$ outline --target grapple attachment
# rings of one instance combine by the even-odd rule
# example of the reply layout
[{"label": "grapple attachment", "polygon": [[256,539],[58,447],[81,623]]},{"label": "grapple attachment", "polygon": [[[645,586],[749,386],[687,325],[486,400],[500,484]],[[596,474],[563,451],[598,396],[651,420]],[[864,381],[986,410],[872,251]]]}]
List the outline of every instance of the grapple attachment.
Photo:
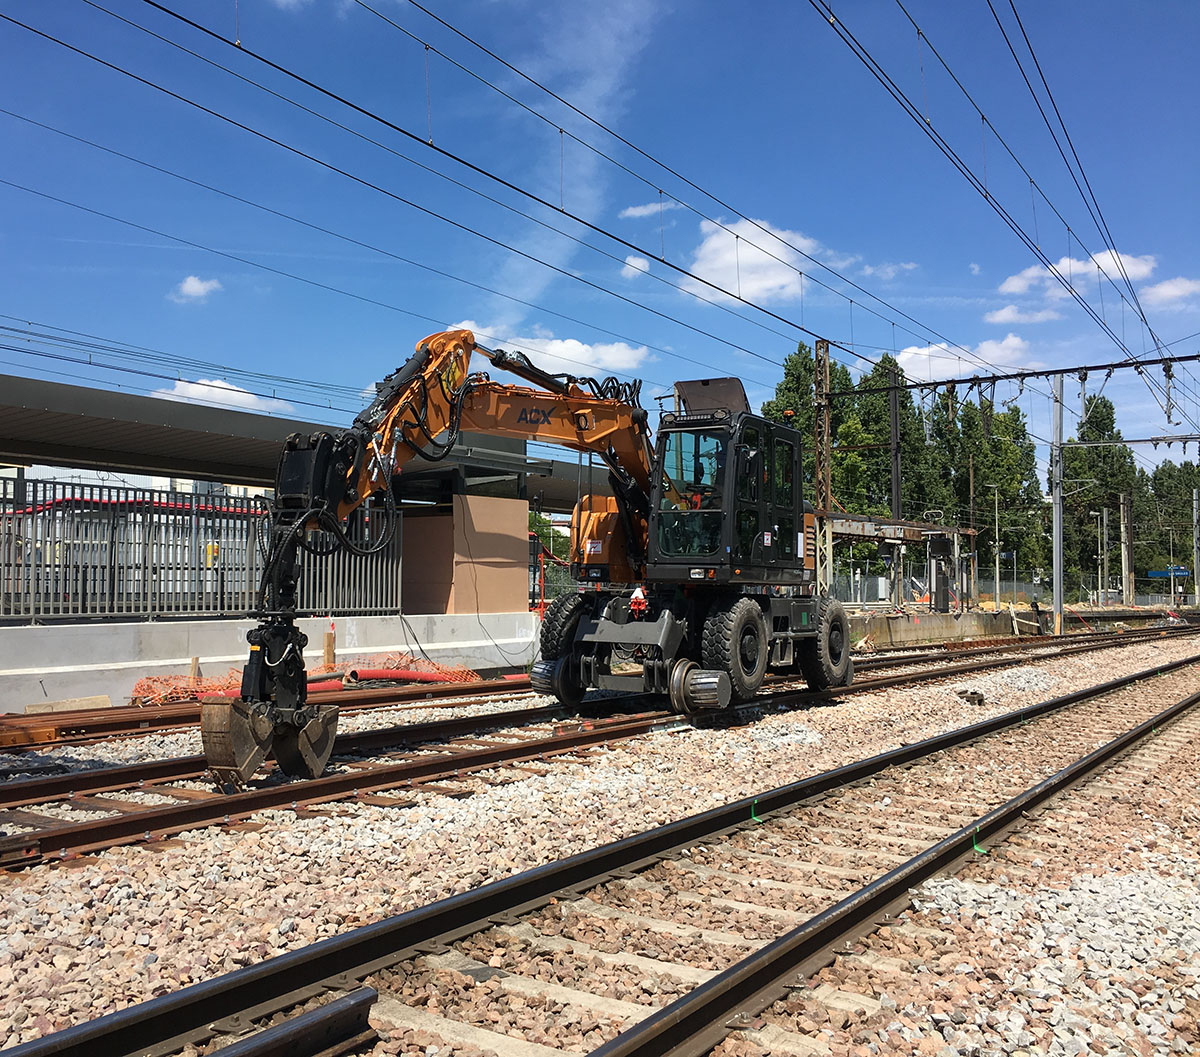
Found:
[{"label": "grapple attachment", "polygon": [[219,785],[241,789],[263,763],[272,745],[274,726],[266,703],[227,698],[208,698],[201,705],[201,730],[204,753],[210,770]]},{"label": "grapple attachment", "polygon": [[322,774],[332,752],[336,736],[338,713],[337,705],[318,706],[317,714],[301,727],[287,725],[276,728],[273,749],[275,760],[286,775],[296,778],[315,778]]},{"label": "grapple attachment", "polygon": [[336,737],[338,709],[335,705],[311,706],[306,710],[310,717],[300,726],[273,720],[273,708],[267,703],[225,698],[211,698],[202,703],[201,726],[203,746],[209,769],[217,783],[223,787],[242,789],[271,753],[285,775],[295,778],[315,778],[322,774],[332,753]]}]

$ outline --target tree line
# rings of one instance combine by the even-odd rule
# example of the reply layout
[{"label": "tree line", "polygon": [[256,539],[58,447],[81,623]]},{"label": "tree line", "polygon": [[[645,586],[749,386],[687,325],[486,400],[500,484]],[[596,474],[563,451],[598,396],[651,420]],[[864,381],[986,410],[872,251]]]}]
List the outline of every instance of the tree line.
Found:
[{"label": "tree line", "polygon": [[[1049,481],[1037,469],[1036,443],[1025,414],[1015,399],[997,401],[986,391],[949,386],[935,390],[899,391],[899,433],[902,480],[900,509],[903,519],[969,527],[975,525],[980,568],[991,568],[995,551],[1015,554],[1022,580],[1041,572],[1048,596],[1051,559]],[[1095,580],[1098,552],[1103,550],[1094,513],[1108,509],[1111,586],[1120,589],[1120,495],[1131,495],[1135,570],[1139,592],[1153,589],[1146,571],[1166,569],[1173,551],[1176,564],[1191,569],[1192,489],[1200,485],[1197,463],[1164,461],[1149,469],[1139,465],[1115,424],[1115,406],[1106,396],[1090,396],[1071,439],[1107,443],[1092,447],[1067,447],[1064,452],[1064,585],[1069,599]],[[890,410],[888,393],[862,391],[890,386],[894,369],[903,382],[904,374],[894,356],[885,355],[855,383],[845,365],[831,362],[830,391],[851,393],[833,400],[831,482],[835,502],[847,512],[886,518],[891,514]],[[806,440],[805,485],[811,498],[815,428],[815,362],[812,350],[803,342],[786,360],[774,397],[762,405],[763,416],[795,426]],[[1009,574],[1012,558],[1001,559],[1002,572]]]}]

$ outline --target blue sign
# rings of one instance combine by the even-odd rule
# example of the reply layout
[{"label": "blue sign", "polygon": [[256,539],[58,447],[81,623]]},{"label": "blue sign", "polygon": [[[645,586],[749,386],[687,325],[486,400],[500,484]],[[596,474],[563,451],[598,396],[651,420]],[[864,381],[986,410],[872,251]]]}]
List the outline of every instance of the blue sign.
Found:
[{"label": "blue sign", "polygon": [[1015,556],[1015,552],[1011,551],[1003,552],[1003,551],[999,553],[1000,559],[1013,559]]},{"label": "blue sign", "polygon": [[1189,570],[1180,567],[1176,567],[1168,570],[1149,570],[1146,575],[1150,578],[1169,578],[1173,577],[1184,579],[1188,578],[1191,574]]}]

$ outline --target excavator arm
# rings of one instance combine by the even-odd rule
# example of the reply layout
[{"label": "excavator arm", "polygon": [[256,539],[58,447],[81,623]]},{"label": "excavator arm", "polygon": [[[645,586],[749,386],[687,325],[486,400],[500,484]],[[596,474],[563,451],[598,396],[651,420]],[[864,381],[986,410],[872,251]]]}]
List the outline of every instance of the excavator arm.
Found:
[{"label": "excavator arm", "polygon": [[[615,508],[591,515],[616,521],[624,551],[612,564],[628,578],[638,575],[645,556],[652,460],[646,412],[638,405],[638,385],[552,375],[533,365],[523,354],[479,346],[470,330],[456,330],[427,336],[410,359],[378,385],[376,397],[347,430],[289,437],[281,454],[266,534],[265,563],[257,599],[260,624],[249,632],[250,656],[243,670],[240,699],[211,699],[202,707],[202,735],[209,768],[222,787],[242,788],[271,752],[284,773],[298,778],[321,774],[333,749],[338,708],[309,702],[303,652],[308,640],[295,623],[301,553],[326,553],[343,548],[363,555],[389,545],[398,520],[392,481],[413,458],[436,462],[450,453],[461,430],[544,441],[598,456],[608,467],[616,496]],[[345,519],[372,496],[383,497],[383,515],[372,518],[367,536],[352,540]],[[474,352],[536,387],[501,384],[469,369]]]}]

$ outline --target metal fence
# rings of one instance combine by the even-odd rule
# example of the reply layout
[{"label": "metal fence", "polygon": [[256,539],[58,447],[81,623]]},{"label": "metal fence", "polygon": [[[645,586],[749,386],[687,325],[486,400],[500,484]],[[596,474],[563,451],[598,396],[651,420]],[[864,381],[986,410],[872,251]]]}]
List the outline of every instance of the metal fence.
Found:
[{"label": "metal fence", "polygon": [[[15,621],[117,617],[136,619],[190,616],[242,616],[253,609],[264,560],[257,536],[265,526],[266,502],[260,498],[0,478],[0,619]],[[304,556],[299,597],[300,612],[307,615],[397,612],[400,606],[401,545],[399,529],[388,548],[364,559],[342,551],[326,556]],[[366,509],[357,511],[350,530],[360,537],[370,532]]]}]

